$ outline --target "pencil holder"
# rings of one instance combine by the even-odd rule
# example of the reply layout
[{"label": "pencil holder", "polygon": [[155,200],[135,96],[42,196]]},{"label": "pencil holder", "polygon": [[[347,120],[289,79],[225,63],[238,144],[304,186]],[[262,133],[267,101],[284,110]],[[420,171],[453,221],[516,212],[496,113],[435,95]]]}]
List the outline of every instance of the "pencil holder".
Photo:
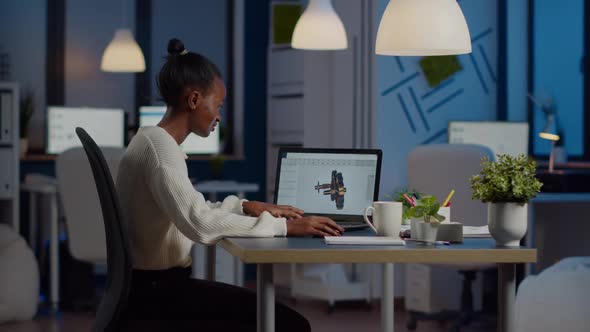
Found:
[{"label": "pencil holder", "polygon": [[438,213],[439,214],[445,217],[445,219],[443,222],[443,223],[447,223],[451,222],[451,207],[449,206],[447,207],[440,207]]}]

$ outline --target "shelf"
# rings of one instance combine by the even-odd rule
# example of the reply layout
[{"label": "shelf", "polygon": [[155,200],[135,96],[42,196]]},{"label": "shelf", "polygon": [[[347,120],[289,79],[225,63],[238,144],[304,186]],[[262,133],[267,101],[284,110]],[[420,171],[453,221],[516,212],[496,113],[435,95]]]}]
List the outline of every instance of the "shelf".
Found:
[{"label": "shelf", "polygon": [[55,161],[57,155],[43,154],[28,154],[20,157],[20,160],[25,162],[38,161]]}]

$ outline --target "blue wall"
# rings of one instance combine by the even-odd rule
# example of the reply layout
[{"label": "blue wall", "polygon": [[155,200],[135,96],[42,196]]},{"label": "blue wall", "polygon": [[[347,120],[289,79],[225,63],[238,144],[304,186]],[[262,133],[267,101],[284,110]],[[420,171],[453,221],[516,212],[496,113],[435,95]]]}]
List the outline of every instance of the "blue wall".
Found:
[{"label": "blue wall", "polygon": [[[226,161],[224,169],[224,179],[257,183],[261,186],[259,193],[248,195],[248,199],[264,201],[265,197],[264,192],[266,177],[266,113],[267,105],[266,101],[268,29],[270,13],[270,0],[258,0],[256,1],[247,1],[245,7],[244,70],[244,127],[243,132],[244,160],[236,161]],[[207,162],[189,161],[189,173],[191,177],[201,178],[209,176],[209,166]]]},{"label": "blue wall", "polygon": [[[458,1],[466,18],[472,40],[473,53],[459,56],[459,61],[464,69],[434,88],[429,88],[418,62],[421,57],[399,57],[377,56],[377,147],[383,149],[383,163],[381,185],[381,196],[406,185],[406,161],[408,153],[415,147],[422,144],[447,142],[447,125],[450,120],[494,120],[496,115],[497,45],[497,1]],[[378,0],[378,18],[380,19],[389,0]]]},{"label": "blue wall", "polygon": [[[544,94],[552,96],[557,108],[557,116],[565,134],[565,147],[569,155],[579,155],[583,153],[583,76],[580,70],[581,66],[581,61],[584,51],[583,39],[584,35],[584,0],[576,0],[560,1],[554,0],[534,0],[534,38],[533,42],[534,72],[534,78],[533,87],[535,95]],[[543,114],[536,108],[534,114],[534,125],[533,130],[535,154],[549,154],[550,145],[548,141],[539,138],[537,134],[545,125]]]},{"label": "blue wall", "polygon": [[200,53],[212,60],[220,69],[222,76],[226,77],[226,61],[227,53],[226,40],[227,26],[226,22],[227,10],[227,1],[216,0],[212,1],[174,0],[172,7],[169,0],[152,0],[152,18],[151,59],[152,63],[150,77],[152,97],[154,97],[154,104],[158,104],[155,100],[159,97],[155,78],[164,63],[164,58],[167,54],[167,46],[169,39],[176,37],[183,41],[189,51]]},{"label": "blue wall", "polygon": [[506,47],[507,65],[506,74],[507,120],[524,122],[528,121],[528,102],[527,98],[528,88],[528,0],[504,0],[506,3],[506,22],[507,26]]}]

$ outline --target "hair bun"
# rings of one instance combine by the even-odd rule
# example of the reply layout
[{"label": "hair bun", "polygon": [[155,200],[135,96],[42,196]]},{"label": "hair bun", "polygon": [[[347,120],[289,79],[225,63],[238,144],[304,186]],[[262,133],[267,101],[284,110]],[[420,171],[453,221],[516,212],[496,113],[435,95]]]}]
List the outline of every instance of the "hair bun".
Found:
[{"label": "hair bun", "polygon": [[183,42],[176,38],[174,38],[169,40],[167,50],[170,55],[176,55],[183,54],[186,50],[184,45]]}]

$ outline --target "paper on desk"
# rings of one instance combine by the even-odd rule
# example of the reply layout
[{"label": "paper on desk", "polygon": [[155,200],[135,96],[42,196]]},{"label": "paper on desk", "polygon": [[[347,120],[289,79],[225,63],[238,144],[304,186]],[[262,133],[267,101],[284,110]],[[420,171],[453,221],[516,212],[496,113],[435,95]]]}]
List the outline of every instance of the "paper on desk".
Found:
[{"label": "paper on desk", "polygon": [[490,236],[488,225],[484,225],[486,226],[463,226],[463,235],[465,238],[482,237],[490,237],[491,235]]},{"label": "paper on desk", "polygon": [[352,245],[405,245],[405,241],[398,238],[387,237],[371,236],[326,236],[324,237],[326,244]]}]

